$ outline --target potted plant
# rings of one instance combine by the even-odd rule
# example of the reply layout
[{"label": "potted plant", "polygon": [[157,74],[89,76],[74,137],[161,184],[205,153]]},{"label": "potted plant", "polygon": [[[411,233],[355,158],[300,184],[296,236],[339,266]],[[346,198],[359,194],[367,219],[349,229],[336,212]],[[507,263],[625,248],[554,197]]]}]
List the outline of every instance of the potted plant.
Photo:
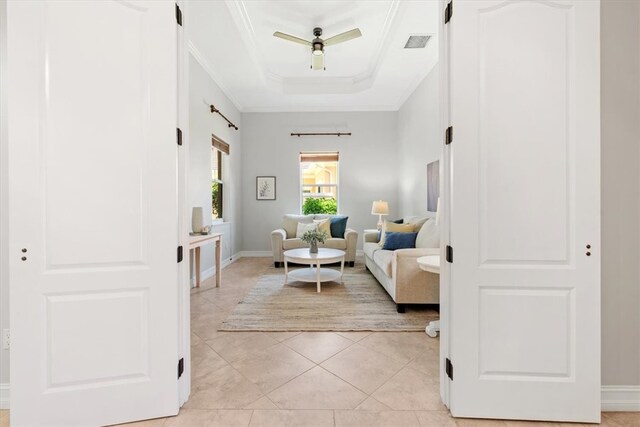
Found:
[{"label": "potted plant", "polygon": [[310,253],[318,253],[318,249],[317,242],[324,243],[328,237],[326,231],[320,231],[317,229],[312,230],[308,230],[302,235],[301,240],[309,244],[310,246]]}]

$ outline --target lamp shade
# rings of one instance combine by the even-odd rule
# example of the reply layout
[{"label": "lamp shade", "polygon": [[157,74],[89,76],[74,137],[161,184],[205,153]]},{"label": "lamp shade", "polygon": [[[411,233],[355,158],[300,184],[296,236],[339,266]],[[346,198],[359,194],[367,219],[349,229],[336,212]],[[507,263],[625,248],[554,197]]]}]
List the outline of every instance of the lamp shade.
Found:
[{"label": "lamp shade", "polygon": [[371,214],[376,215],[387,215],[389,214],[389,210],[388,203],[385,201],[380,200],[378,201],[374,201],[372,207]]}]

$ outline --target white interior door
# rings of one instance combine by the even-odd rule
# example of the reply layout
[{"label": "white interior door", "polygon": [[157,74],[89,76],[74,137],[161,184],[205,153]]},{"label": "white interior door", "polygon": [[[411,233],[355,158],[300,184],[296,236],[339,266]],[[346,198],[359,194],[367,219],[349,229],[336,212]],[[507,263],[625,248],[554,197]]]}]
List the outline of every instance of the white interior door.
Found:
[{"label": "white interior door", "polygon": [[101,425],[176,414],[178,410],[177,288],[178,274],[176,255],[178,238],[176,136],[177,102],[175,3],[163,1],[13,1],[8,3],[8,91],[10,170],[10,250],[12,347],[11,352],[11,426],[54,425],[58,426]]},{"label": "white interior door", "polygon": [[600,192],[599,175],[600,153],[599,102],[599,1],[553,1],[455,0],[449,25],[451,116],[453,142],[449,145],[451,182],[450,243],[453,249],[453,262],[449,264],[451,301],[450,357],[453,367],[453,379],[450,383],[450,408],[453,416],[594,422],[600,420]]}]

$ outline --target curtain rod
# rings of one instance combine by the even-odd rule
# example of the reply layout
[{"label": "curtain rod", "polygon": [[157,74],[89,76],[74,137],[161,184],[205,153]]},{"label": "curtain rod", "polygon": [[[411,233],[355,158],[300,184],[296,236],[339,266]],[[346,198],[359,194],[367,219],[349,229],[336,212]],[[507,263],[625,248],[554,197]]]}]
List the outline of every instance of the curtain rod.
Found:
[{"label": "curtain rod", "polygon": [[210,105],[211,114],[212,113],[216,113],[220,115],[228,124],[228,127],[231,128],[235,128],[235,130],[236,130],[240,129],[234,124],[223,114],[213,105]]},{"label": "curtain rod", "polygon": [[294,136],[299,136],[297,137],[306,136],[339,136],[337,137],[344,136],[350,136],[353,134],[350,132],[344,133],[340,132],[336,132],[334,133],[292,133],[289,135]]}]

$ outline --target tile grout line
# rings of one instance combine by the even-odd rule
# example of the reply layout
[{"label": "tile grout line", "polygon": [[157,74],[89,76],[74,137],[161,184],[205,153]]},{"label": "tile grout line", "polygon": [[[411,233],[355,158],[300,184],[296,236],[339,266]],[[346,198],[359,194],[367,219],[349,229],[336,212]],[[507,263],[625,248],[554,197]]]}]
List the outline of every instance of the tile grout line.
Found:
[{"label": "tile grout line", "polygon": [[376,388],[376,389],[371,392],[370,397],[377,401],[378,402],[388,407],[392,410],[397,410],[393,408],[392,408],[388,405],[380,401],[372,395],[376,392],[390,381],[406,368],[408,367],[408,365],[416,358],[414,358],[405,363],[399,370],[382,384]]}]

